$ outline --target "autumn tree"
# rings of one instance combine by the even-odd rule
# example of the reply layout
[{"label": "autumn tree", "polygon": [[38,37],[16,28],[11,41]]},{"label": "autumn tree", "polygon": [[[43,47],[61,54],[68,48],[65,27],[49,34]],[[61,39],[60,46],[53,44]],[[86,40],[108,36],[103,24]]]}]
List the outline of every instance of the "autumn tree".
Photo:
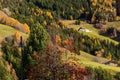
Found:
[{"label": "autumn tree", "polygon": [[56,35],[55,43],[56,42],[57,43],[61,42],[61,39],[59,35]]},{"label": "autumn tree", "polygon": [[[34,25],[31,29],[31,31],[27,42],[27,46],[25,48],[24,46],[23,54],[22,59],[23,57],[22,61],[23,65],[22,63],[22,70],[24,66],[24,72],[22,72],[21,71],[22,75],[21,73],[22,77],[23,80],[23,77],[24,76],[24,78],[25,78],[28,73],[28,72],[30,68],[30,66],[34,65],[36,63],[36,59],[35,61],[33,54],[34,56],[36,53],[36,56],[38,52],[46,48],[46,46],[48,42],[48,35],[45,29],[38,23],[34,24]],[[24,74],[23,76],[22,73],[23,75]]]},{"label": "autumn tree", "polygon": [[46,13],[46,17],[47,16],[51,19],[53,19],[53,17],[51,13],[52,12],[47,11]]},{"label": "autumn tree", "polygon": [[30,32],[29,26],[25,23],[24,22],[23,27],[24,29],[27,34],[31,33]]}]

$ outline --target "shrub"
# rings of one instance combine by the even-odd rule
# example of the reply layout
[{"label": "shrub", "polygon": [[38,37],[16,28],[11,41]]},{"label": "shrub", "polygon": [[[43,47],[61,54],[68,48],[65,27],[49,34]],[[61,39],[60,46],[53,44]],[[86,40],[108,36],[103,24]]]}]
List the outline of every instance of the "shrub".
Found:
[{"label": "shrub", "polygon": [[76,25],[80,25],[81,24],[80,20],[76,20],[75,23]]},{"label": "shrub", "polygon": [[21,61],[21,56],[20,52],[18,48],[13,46],[13,44],[11,44],[5,41],[3,41],[2,44],[2,50],[4,54],[3,53],[3,58],[7,61],[12,64],[14,69],[15,69],[17,73],[18,74],[16,75],[20,77],[20,73]]},{"label": "shrub", "polygon": [[116,73],[116,75],[114,76],[116,80],[120,80],[120,73]]},{"label": "shrub", "polygon": [[91,74],[87,77],[88,79],[89,80],[113,80],[113,76],[110,72],[106,70],[101,68],[102,67],[94,68],[88,67],[89,70]]}]

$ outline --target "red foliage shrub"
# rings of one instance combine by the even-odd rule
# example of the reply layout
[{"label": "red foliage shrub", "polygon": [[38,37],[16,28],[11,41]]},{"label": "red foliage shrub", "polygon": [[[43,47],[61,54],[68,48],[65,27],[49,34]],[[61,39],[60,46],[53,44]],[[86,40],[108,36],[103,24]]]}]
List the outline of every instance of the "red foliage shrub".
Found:
[{"label": "red foliage shrub", "polygon": [[64,80],[62,79],[68,80],[68,79],[72,80],[76,79],[74,80],[83,80],[85,76],[89,74],[89,71],[87,69],[83,68],[79,65],[79,63],[70,62],[66,62],[62,61],[61,56],[62,53],[64,52],[63,49],[61,49],[57,46],[50,44],[49,44],[46,49],[42,51],[35,54],[32,54],[32,57],[35,58],[37,57],[38,60],[34,59],[36,60],[36,63],[33,65],[29,67],[29,70],[27,78],[31,80],[38,80],[36,79],[45,80]]}]

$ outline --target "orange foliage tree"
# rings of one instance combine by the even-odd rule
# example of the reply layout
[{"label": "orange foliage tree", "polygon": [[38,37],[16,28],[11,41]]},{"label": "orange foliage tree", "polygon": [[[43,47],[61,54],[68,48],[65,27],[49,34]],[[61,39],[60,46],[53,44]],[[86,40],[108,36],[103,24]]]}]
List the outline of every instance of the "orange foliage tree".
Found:
[{"label": "orange foliage tree", "polygon": [[19,32],[16,32],[14,36],[16,41],[20,41],[20,38],[21,36]]},{"label": "orange foliage tree", "polygon": [[73,41],[74,41],[73,38],[71,38],[64,40],[62,43],[63,47],[64,47],[70,51],[72,52],[74,48]]},{"label": "orange foliage tree", "polygon": [[30,32],[29,26],[25,23],[24,22],[23,26],[26,33],[29,34]]},{"label": "orange foliage tree", "polygon": [[56,35],[56,40],[55,38],[56,43],[62,42],[61,41],[61,37],[58,35]]},{"label": "orange foliage tree", "polygon": [[[25,23],[23,24],[21,23],[17,20],[13,18],[9,17],[3,12],[1,10],[0,15],[0,23],[1,23],[11,26],[16,29],[20,30],[22,32],[29,34],[30,32],[29,26]],[[40,11],[38,9],[39,13],[40,15]]]}]

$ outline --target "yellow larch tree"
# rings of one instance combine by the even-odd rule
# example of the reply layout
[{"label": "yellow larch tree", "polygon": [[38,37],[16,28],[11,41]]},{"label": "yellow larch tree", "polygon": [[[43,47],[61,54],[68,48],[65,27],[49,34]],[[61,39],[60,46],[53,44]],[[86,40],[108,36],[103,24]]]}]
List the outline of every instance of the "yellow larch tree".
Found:
[{"label": "yellow larch tree", "polygon": [[29,34],[30,33],[30,29],[28,25],[25,23],[24,22],[23,26],[26,33]]},{"label": "yellow larch tree", "polygon": [[46,13],[46,17],[47,16],[51,19],[53,19],[53,17],[50,11],[47,11]]}]

